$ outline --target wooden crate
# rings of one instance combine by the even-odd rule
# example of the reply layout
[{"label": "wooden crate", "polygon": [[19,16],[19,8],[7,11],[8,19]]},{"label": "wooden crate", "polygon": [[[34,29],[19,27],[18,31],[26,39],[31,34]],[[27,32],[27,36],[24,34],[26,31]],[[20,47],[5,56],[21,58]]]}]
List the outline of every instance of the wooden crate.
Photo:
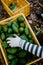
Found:
[{"label": "wooden crate", "polygon": [[[12,16],[17,14],[22,13],[26,16],[28,16],[30,13],[30,3],[25,0],[1,0],[1,1],[3,5],[3,6],[9,15]],[[12,12],[9,7],[9,5],[12,3],[17,3],[18,8],[17,9],[15,12]]]},{"label": "wooden crate", "polygon": [[0,63],[1,61],[2,65],[6,65],[5,64],[2,54],[0,49]]},{"label": "wooden crate", "polygon": [[[7,24],[7,21],[11,20],[15,20],[20,16],[21,16],[26,20],[24,22],[26,27],[28,27],[30,32],[32,35],[33,39],[36,44],[40,45],[40,44],[35,35],[30,25],[24,15],[25,14],[20,13],[22,14],[18,14],[14,16],[13,16],[2,21],[0,21],[0,24],[3,25]],[[0,43],[0,47],[5,61],[6,65],[9,65],[8,62],[5,51],[3,48],[1,43]],[[30,65],[34,63],[35,62],[39,61],[41,58],[39,58],[37,59],[33,61],[33,60],[27,64],[25,65]],[[0,41],[1,42],[1,39]]]}]

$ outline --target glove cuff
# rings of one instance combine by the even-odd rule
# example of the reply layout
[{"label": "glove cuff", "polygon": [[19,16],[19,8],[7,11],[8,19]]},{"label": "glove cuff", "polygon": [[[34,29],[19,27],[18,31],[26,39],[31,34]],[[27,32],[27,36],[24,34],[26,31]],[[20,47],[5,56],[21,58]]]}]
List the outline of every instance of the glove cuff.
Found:
[{"label": "glove cuff", "polygon": [[19,46],[22,50],[24,45],[24,44],[26,41],[21,39],[19,43]]}]

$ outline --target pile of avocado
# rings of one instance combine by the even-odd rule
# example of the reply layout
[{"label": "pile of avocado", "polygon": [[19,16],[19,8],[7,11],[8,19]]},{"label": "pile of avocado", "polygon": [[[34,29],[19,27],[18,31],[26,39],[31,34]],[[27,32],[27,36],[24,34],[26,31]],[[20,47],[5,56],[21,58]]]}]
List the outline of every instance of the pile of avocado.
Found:
[{"label": "pile of avocado", "polygon": [[9,6],[9,7],[12,11],[12,12],[16,11],[17,7],[17,4],[12,4],[12,2]]},{"label": "pile of avocado", "polygon": [[14,37],[13,34],[15,33],[16,34],[21,38],[29,42],[34,43],[32,39],[32,35],[30,34],[29,29],[25,26],[24,21],[25,21],[23,17],[21,16],[16,19],[18,20],[12,21],[9,20],[6,25],[0,25],[0,38],[3,42],[2,43],[3,49],[4,47],[7,53],[7,57],[9,61],[9,65],[24,65],[34,59],[36,58],[38,58],[29,53],[25,51],[20,48],[16,47],[18,48],[13,48],[15,47],[12,48],[8,45],[10,44],[7,44],[6,38],[10,37]]}]

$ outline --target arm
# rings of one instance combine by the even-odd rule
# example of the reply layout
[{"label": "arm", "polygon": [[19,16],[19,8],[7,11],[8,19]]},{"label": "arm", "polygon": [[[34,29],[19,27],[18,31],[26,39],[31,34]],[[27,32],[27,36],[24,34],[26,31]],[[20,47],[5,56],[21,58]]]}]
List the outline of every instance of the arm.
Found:
[{"label": "arm", "polygon": [[[39,57],[43,58],[43,47],[41,46],[40,46],[33,44],[29,43],[31,42],[26,42],[26,41],[21,39],[21,38],[16,35],[15,36],[17,37],[13,38],[7,38],[7,44],[8,42],[11,47],[20,47],[20,48],[25,50],[33,54],[34,55],[38,56]],[[10,41],[8,41],[8,40],[9,40]]]},{"label": "arm", "polygon": [[23,49],[33,54],[34,55],[38,56],[39,57],[43,58],[43,47],[33,44],[30,43],[25,41],[26,42],[21,43],[20,47],[22,48],[20,49]]}]

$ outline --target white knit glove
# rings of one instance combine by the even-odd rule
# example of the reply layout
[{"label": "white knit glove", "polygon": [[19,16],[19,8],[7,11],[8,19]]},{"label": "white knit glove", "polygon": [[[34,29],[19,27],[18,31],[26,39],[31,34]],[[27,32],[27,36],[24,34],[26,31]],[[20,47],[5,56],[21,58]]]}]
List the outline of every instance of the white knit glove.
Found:
[{"label": "white knit glove", "polygon": [[15,47],[20,47],[22,42],[23,43],[26,41],[24,40],[23,40],[15,34],[14,33],[14,37],[10,37],[6,39],[8,44],[10,45],[8,46]]}]

